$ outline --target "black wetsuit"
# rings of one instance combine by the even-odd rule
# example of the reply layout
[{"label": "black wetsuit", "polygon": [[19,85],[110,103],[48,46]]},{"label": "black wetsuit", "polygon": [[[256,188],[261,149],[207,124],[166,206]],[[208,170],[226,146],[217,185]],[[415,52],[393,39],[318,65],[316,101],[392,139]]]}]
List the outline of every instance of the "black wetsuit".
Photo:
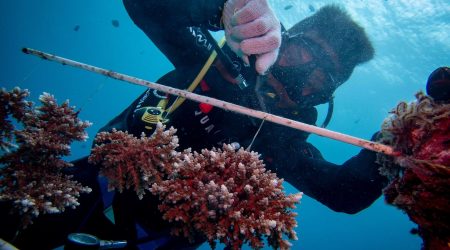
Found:
[{"label": "black wetsuit", "polygon": [[[386,180],[378,174],[378,166],[375,162],[376,154],[364,149],[356,156],[342,164],[338,165],[325,161],[318,150],[306,141],[308,134],[272,123],[266,122],[262,127],[252,146],[252,150],[259,152],[264,160],[267,168],[273,171],[304,193],[336,211],[348,213],[355,213],[367,207],[379,197]],[[218,30],[223,0],[185,1],[148,1],[124,0],[125,6],[130,16],[135,23],[167,57],[176,69],[162,77],[159,83],[183,89],[187,89],[205,63],[212,51],[212,46],[204,34],[205,30]],[[224,143],[237,143],[243,147],[248,147],[260,125],[261,121],[253,118],[216,108],[204,103],[186,101],[174,111],[169,108],[176,97],[169,97],[167,105],[160,105],[167,96],[154,90],[148,90],[101,130],[108,131],[112,129],[126,130],[138,135],[142,132],[149,134],[154,130],[156,121],[163,121],[166,125],[176,127],[181,149],[190,147],[196,151],[203,148],[220,147]],[[224,79],[214,64],[194,92],[255,109],[260,109],[254,93],[256,74],[252,68],[245,66],[239,58],[225,45],[224,50],[247,80],[250,86],[243,90]],[[313,107],[294,110],[273,110],[275,114],[306,123],[315,124],[317,117],[317,110]],[[144,224],[155,224],[155,220],[146,215],[140,216],[139,208],[121,207],[127,215],[131,213],[137,215],[134,219]],[[165,117],[164,110],[171,113]]]},{"label": "black wetsuit", "polygon": [[[257,136],[252,149],[262,154],[267,167],[275,172],[301,191],[336,211],[350,213],[355,213],[367,207],[380,196],[385,179],[378,174],[378,166],[375,162],[376,153],[364,150],[340,166],[324,160],[319,151],[306,141],[306,133],[272,123],[266,122]],[[163,77],[159,82],[183,89],[187,88],[206,61],[211,52],[211,48],[199,27],[212,30],[218,30],[223,0],[169,1],[150,1],[124,0],[125,6],[131,18],[169,59],[177,69]],[[187,101],[170,115],[167,124],[178,129],[177,135],[180,139],[181,148],[191,147],[195,150],[235,142],[247,148],[262,121],[217,108],[203,109],[204,104]],[[224,79],[215,67],[211,67],[203,81],[193,92],[252,108],[259,109],[254,96],[254,80],[257,74],[249,67],[245,67],[239,59],[225,46],[225,50],[244,76],[250,82],[250,86],[242,90]],[[107,125],[104,130],[115,128],[131,131],[137,135],[146,130],[147,123],[143,121],[142,107],[156,107],[162,94],[149,89],[127,109]],[[317,116],[316,108],[312,107],[298,110],[275,110],[275,114],[306,123],[315,124]]]},{"label": "black wetsuit", "polygon": [[[267,167],[301,191],[337,212],[354,213],[366,208],[379,197],[386,180],[378,174],[378,166],[375,162],[376,154],[365,149],[342,165],[338,165],[325,161],[318,150],[305,140],[309,134],[265,121],[251,148],[260,153]],[[124,4],[131,18],[167,57],[176,68],[163,77],[157,82],[183,89],[187,89],[212,52],[212,47],[203,34],[203,30],[220,30],[221,9],[225,0],[193,0],[189,1],[159,0],[150,1],[124,0]],[[165,116],[175,98],[153,90],[148,90],[125,110],[100,130],[107,131],[112,129],[125,130],[139,136],[143,131],[150,135],[155,128],[155,122],[159,121],[176,128],[180,143],[180,149],[190,147],[195,150],[214,147],[221,147],[223,143],[237,143],[243,147],[248,147],[260,125],[260,120],[188,100]],[[64,225],[54,224],[55,238],[74,230],[79,231],[88,231],[106,238],[126,238],[132,241],[139,240],[138,231],[145,231],[149,238],[162,239],[159,243],[161,249],[180,249],[189,245],[186,240],[167,238],[169,226],[161,217],[156,207],[157,200],[150,195],[140,201],[133,191],[116,194],[113,204],[117,230],[103,230],[107,227],[114,228],[101,216],[102,204],[95,178],[91,178],[97,172],[83,159],[76,163],[74,170],[86,171],[75,178],[94,188],[94,193],[87,196],[85,203],[81,202],[81,212],[76,215],[63,216],[58,220],[68,220]],[[254,93],[256,74],[252,68],[248,67],[225,46],[224,50],[240,70],[241,74],[247,79],[250,86],[242,90],[237,86],[225,80],[214,65],[209,70],[205,77],[194,92],[255,109],[260,109]],[[299,121],[315,125],[317,115],[316,108],[312,107],[295,110],[274,110],[275,114]],[[47,238],[47,245],[56,244],[57,240],[50,239],[38,227],[50,227],[47,219],[39,219],[34,230],[22,237],[20,246],[25,249],[40,241],[38,237]],[[146,230],[136,229],[135,223]],[[201,243],[203,239],[199,239],[193,247]],[[81,214],[90,218],[83,220]],[[82,177],[88,173],[91,177]]]}]

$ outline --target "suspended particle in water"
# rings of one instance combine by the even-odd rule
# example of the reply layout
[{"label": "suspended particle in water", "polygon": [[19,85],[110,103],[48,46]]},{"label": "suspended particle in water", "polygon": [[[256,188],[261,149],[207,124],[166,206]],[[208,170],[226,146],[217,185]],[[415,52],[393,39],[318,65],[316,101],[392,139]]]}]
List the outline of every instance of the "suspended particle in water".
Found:
[{"label": "suspended particle in water", "polygon": [[294,6],[292,5],[288,5],[284,7],[284,10],[288,10],[292,8]]},{"label": "suspended particle in water", "polygon": [[114,19],[111,21],[111,22],[113,26],[117,28],[118,26],[119,28],[119,24],[120,25],[118,20]]},{"label": "suspended particle in water", "polygon": [[76,33],[80,28],[80,25],[75,25],[73,29]]}]

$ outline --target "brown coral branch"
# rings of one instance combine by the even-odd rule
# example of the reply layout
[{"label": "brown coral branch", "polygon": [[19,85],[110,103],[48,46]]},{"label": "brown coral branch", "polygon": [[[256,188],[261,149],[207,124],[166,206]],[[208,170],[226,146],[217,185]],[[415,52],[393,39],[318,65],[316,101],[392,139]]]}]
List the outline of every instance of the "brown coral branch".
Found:
[{"label": "brown coral branch", "polygon": [[145,190],[149,190],[151,185],[155,182],[160,182],[166,173],[172,173],[172,166],[178,162],[178,157],[179,153],[174,150],[178,145],[178,138],[174,136],[176,130],[172,128],[166,131],[160,124],[152,137],[147,137],[143,133],[139,139],[126,132],[113,130],[112,132],[100,132],[95,139],[95,145],[88,160],[92,163],[102,165],[100,173],[108,178],[109,190],[117,189],[120,193],[125,188],[133,187],[137,194],[142,200]]},{"label": "brown coral branch", "polygon": [[29,96],[29,90],[22,90],[16,87],[12,91],[8,92],[3,87],[0,91],[0,121],[2,121],[0,124],[0,149],[4,151],[8,151],[16,146],[12,144],[14,127],[11,120],[7,119],[10,115],[18,121],[22,121],[23,116],[30,110],[32,106],[32,102],[24,100]]},{"label": "brown coral branch", "polygon": [[[1,135],[1,144],[5,151],[0,158],[0,201],[12,201],[17,212],[23,216],[23,228],[31,223],[33,218],[42,213],[56,213],[64,211],[66,207],[74,208],[79,205],[77,199],[81,193],[90,192],[90,188],[82,186],[68,176],[62,174],[61,170],[72,165],[61,158],[70,153],[70,143],[74,140],[85,140],[87,136],[84,130],[91,123],[79,121],[77,114],[65,101],[62,105],[58,105],[54,97],[46,93],[40,96],[41,106],[34,108],[31,102],[24,100],[29,95],[28,91],[16,87],[8,93],[3,88],[0,94],[0,110],[2,129],[6,129]],[[14,118],[19,126],[15,128],[10,118]]]}]

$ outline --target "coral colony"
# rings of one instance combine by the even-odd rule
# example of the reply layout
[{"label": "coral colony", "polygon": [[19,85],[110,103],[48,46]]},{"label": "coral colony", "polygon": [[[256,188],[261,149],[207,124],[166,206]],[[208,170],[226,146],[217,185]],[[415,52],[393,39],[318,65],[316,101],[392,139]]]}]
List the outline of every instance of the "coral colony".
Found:
[{"label": "coral colony", "polygon": [[139,139],[126,132],[113,130],[112,133],[106,132],[98,133],[95,139],[96,146],[92,150],[89,160],[93,164],[102,163],[100,174],[108,178],[109,190],[117,190],[121,193],[124,188],[131,188],[132,186],[141,200],[146,190],[150,190],[151,184],[157,182],[161,182],[166,174],[173,172],[173,166],[176,166],[180,160],[180,154],[174,150],[178,145],[178,138],[174,135],[176,130],[172,128],[166,131],[159,128],[157,132],[151,137],[147,137],[143,133]]},{"label": "coral colony", "polygon": [[[98,134],[89,161],[100,166],[100,173],[108,178],[110,190],[134,189],[139,199],[149,192],[159,197],[159,208],[164,218],[172,224],[172,233],[192,239],[199,234],[204,236],[213,248],[218,240],[233,249],[240,249],[245,242],[255,249],[264,247],[263,236],[273,248],[289,249],[291,244],[282,237],[297,240],[295,214],[292,210],[302,197],[302,193],[285,196],[281,180],[265,168],[257,153],[242,149],[236,150],[231,145],[223,145],[222,149],[203,150],[199,152],[177,151],[178,139],[175,128],[166,129],[159,123],[156,130],[150,137],[143,134],[139,138],[122,131],[102,132]],[[61,171],[72,165],[61,158],[70,154],[70,143],[76,140],[84,140],[88,137],[84,131],[91,123],[78,120],[78,113],[66,102],[58,106],[54,97],[46,93],[40,96],[41,106],[37,107],[25,100],[29,95],[29,91],[16,88],[9,92],[4,89],[0,90],[0,202],[10,202],[22,217],[22,229],[32,223],[32,219],[43,213],[61,213],[68,207],[73,208],[79,205],[77,197],[92,190],[88,187],[84,187]],[[418,232],[424,241],[424,249],[448,249],[450,242],[450,104],[439,103],[420,92],[416,95],[417,101],[409,104],[400,103],[383,125],[380,142],[390,145],[401,154],[395,158],[379,154],[378,160],[383,164],[379,171],[390,179],[390,183],[384,190],[386,201],[406,212],[413,222],[418,223]]]},{"label": "coral colony", "polygon": [[[98,134],[89,161],[101,166],[100,173],[108,178],[110,190],[134,189],[140,199],[149,191],[160,198],[159,210],[163,213],[163,218],[173,224],[172,233],[192,239],[197,234],[203,234],[213,248],[217,240],[234,249],[240,249],[245,242],[255,249],[264,247],[263,237],[267,238],[268,244],[275,248],[288,249],[292,245],[282,237],[286,234],[289,239],[297,239],[294,229],[297,225],[293,210],[303,194],[284,195],[281,179],[266,169],[258,154],[240,149],[236,151],[231,145],[225,145],[220,149],[203,150],[199,152],[177,151],[178,139],[175,128],[166,129],[159,123],[156,130],[150,137],[143,134],[139,138],[122,131],[102,132]],[[46,93],[40,96],[41,106],[37,107],[25,100],[29,95],[29,91],[15,88],[8,93],[4,88],[0,92],[0,189],[0,201],[11,202],[22,218],[22,228],[32,223],[32,219],[43,213],[61,213],[68,207],[74,208],[79,205],[77,199],[81,193],[88,193],[92,189],[83,186],[61,172],[72,165],[61,158],[70,154],[70,144],[75,140],[86,140],[87,136],[84,131],[91,123],[78,120],[78,113],[66,102],[58,106],[54,97]],[[413,222],[418,223],[418,232],[424,241],[423,249],[448,249],[450,242],[450,151],[450,104],[438,103],[420,92],[416,95],[417,101],[409,104],[400,103],[383,125],[380,142],[391,145],[401,155],[394,158],[380,154],[378,158],[382,165],[380,172],[389,178],[390,183],[384,190],[386,201],[406,212]]]},{"label": "coral colony", "polygon": [[423,248],[432,250],[449,249],[450,243],[450,139],[450,104],[438,103],[434,101],[429,97],[420,92],[416,96],[417,100],[409,104],[400,103],[383,125],[381,142],[392,145],[402,155],[393,159],[380,156],[379,158],[383,163],[383,167],[379,170],[390,179],[390,183],[384,191],[385,197],[387,202],[401,209],[407,213],[411,220],[418,224],[418,232],[424,241]]},{"label": "coral colony", "polygon": [[204,150],[200,153],[186,154],[183,160],[171,177],[161,183],[155,183],[152,187],[152,193],[158,195],[163,202],[158,208],[164,213],[164,218],[175,223],[178,227],[174,230],[175,234],[191,237],[190,232],[194,229],[201,231],[205,234],[210,244],[214,247],[214,240],[218,239],[233,249],[240,249],[244,241],[249,241],[250,246],[257,248],[263,247],[260,235],[267,235],[269,244],[276,248],[286,249],[290,248],[290,243],[282,238],[283,233],[288,235],[289,239],[297,239],[296,234],[293,228],[297,226],[295,219],[295,213],[290,212],[287,208],[295,208],[295,204],[300,200],[302,193],[287,196],[283,193],[282,180],[278,179],[275,174],[265,170],[262,162],[256,153],[246,151],[242,148],[236,152],[232,146],[224,145],[222,149]]},{"label": "coral colony", "polygon": [[78,114],[69,105],[67,101],[60,105],[57,104],[55,98],[47,93],[40,96],[41,106],[34,108],[33,103],[25,100],[29,96],[29,92],[16,87],[8,93],[4,88],[0,92],[0,144],[2,152],[0,156],[0,201],[10,201],[22,217],[22,227],[24,228],[32,223],[32,219],[43,213],[61,213],[68,207],[74,208],[79,205],[77,199],[81,193],[87,193],[92,190],[88,187],[84,187],[61,172],[64,168],[71,167],[70,163],[64,161],[62,157],[70,154],[70,143],[75,140],[86,140],[87,136],[84,131],[91,123],[81,121],[77,118]]},{"label": "coral colony", "polygon": [[247,241],[254,249],[263,247],[262,237],[266,236],[269,244],[275,248],[288,249],[291,243],[281,238],[285,233],[289,239],[297,239],[294,229],[297,225],[295,218],[296,214],[290,211],[301,200],[302,193],[287,196],[283,193],[282,180],[277,178],[275,174],[265,170],[264,165],[257,154],[241,149],[237,151],[229,145],[224,145],[222,149],[203,150],[199,153],[188,150],[177,153],[178,139],[175,135],[176,129],[166,129],[159,123],[157,129],[151,137],[142,136],[138,139],[125,132],[117,131],[101,133],[95,139],[96,144],[90,157],[90,162],[102,164],[101,173],[108,177],[110,187],[120,191],[133,186],[138,196],[142,197],[147,189],[160,198],[159,208],[164,218],[172,223],[174,234],[192,239],[195,233],[203,234],[213,248],[217,239],[233,249],[240,249]]},{"label": "coral colony", "polygon": [[[265,170],[264,165],[258,154],[241,149],[237,151],[229,145],[224,145],[222,149],[203,150],[199,153],[188,150],[177,152],[178,142],[174,127],[167,130],[159,123],[156,132],[150,137],[143,135],[139,138],[122,131],[103,132],[98,134],[95,140],[96,144],[89,159],[91,163],[101,163],[100,173],[109,179],[109,189],[121,191],[132,188],[141,199],[147,191],[159,196],[159,208],[165,219],[171,222],[173,226],[172,233],[192,239],[194,234],[203,234],[214,248],[216,239],[235,249],[240,249],[245,242],[256,248],[263,247],[262,237],[267,237],[268,244],[275,248],[288,249],[291,244],[282,237],[286,234],[289,239],[297,239],[294,229],[297,225],[295,218],[296,214],[292,210],[301,198],[302,194],[284,195],[282,184],[283,180],[277,178],[275,174]],[[70,143],[76,140],[84,140],[88,137],[84,131],[91,123],[79,121],[77,112],[65,102],[59,106],[54,97],[46,93],[40,96],[41,107],[34,107],[33,103],[25,100],[29,95],[29,91],[15,88],[9,92],[3,89],[0,93],[0,146],[2,150],[0,157],[0,201],[11,203],[16,212],[22,215],[22,229],[31,224],[33,219],[41,214],[63,212],[67,207],[74,208],[79,205],[77,199],[81,193],[88,193],[92,189],[83,186],[61,171],[72,165],[61,158],[70,154]]]}]

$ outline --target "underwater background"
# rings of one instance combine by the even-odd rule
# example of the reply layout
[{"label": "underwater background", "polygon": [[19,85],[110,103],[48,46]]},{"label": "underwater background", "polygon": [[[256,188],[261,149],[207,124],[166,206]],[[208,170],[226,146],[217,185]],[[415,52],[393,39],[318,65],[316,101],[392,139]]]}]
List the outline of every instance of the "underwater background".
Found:
[{"label": "underwater background", "polygon": [[[121,82],[88,72],[23,54],[21,48],[28,47],[148,80],[154,81],[173,68],[165,57],[131,21],[120,1],[104,0],[83,0],[71,1],[49,0],[32,1],[18,0],[0,0],[0,86],[9,90],[16,86],[30,90],[32,100],[36,102],[41,92],[50,92],[61,102],[69,98],[71,104],[81,109],[80,119],[92,121],[94,125],[87,129],[90,139],[86,142],[72,144],[72,154],[67,160],[73,160],[88,154],[96,131],[130,104],[146,88]],[[349,11],[350,15],[366,29],[376,49],[375,60],[356,68],[350,79],[336,91],[334,114],[328,128],[340,132],[367,139],[380,129],[383,120],[398,102],[412,100],[417,91],[424,90],[428,75],[438,66],[450,66],[450,2],[446,0],[369,0],[321,1],[271,0],[272,5],[286,28],[310,15],[327,3],[337,3]],[[420,249],[421,239],[409,232],[415,226],[402,211],[386,204],[382,196],[369,208],[355,215],[337,213],[305,196],[298,207],[298,241],[293,242],[293,249]],[[312,135],[309,139],[322,153],[327,160],[340,164],[360,152],[357,147]],[[320,109],[319,124],[323,121],[326,111],[326,105]],[[286,192],[291,193],[298,191],[286,184]],[[201,249],[210,249],[206,243]]]}]

